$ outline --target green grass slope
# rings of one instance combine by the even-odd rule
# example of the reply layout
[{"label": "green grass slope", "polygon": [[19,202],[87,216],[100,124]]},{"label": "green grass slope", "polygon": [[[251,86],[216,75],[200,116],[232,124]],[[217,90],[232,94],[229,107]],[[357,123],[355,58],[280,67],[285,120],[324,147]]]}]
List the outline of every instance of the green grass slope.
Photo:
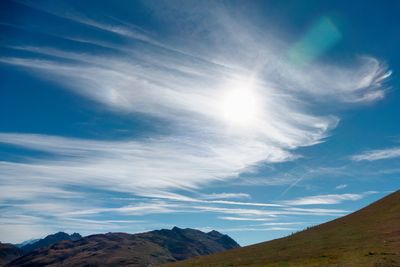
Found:
[{"label": "green grass slope", "polygon": [[394,267],[400,266],[400,191],[397,191],[370,205],[358,211],[343,217],[314,227],[284,238],[278,239],[224,252],[174,263],[167,266],[278,266],[322,266],[339,267],[343,266],[366,267],[370,266],[379,267],[389,266]]}]

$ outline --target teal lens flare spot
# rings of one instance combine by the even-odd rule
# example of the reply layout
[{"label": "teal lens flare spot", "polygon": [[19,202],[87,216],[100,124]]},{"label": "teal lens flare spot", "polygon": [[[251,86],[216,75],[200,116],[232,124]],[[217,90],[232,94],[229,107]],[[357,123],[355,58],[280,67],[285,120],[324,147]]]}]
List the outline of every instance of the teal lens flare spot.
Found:
[{"label": "teal lens flare spot", "polygon": [[342,35],[339,30],[335,25],[329,17],[323,17],[317,21],[311,28],[303,37],[300,41],[295,44],[288,52],[287,57],[290,63],[300,67],[303,67],[322,55],[337,44],[342,39]]}]

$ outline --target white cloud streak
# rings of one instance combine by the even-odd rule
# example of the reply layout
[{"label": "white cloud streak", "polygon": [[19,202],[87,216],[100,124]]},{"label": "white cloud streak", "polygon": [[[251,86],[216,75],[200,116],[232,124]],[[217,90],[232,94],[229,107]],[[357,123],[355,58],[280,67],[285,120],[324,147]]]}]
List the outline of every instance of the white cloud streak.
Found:
[{"label": "white cloud streak", "polygon": [[374,161],[379,160],[390,159],[400,157],[400,150],[399,146],[394,148],[389,148],[385,149],[373,150],[366,151],[360,154],[352,156],[351,159],[354,161]]},{"label": "white cloud streak", "polygon": [[241,198],[250,198],[250,195],[246,193],[214,193],[210,194],[205,194],[201,196],[201,198],[206,199],[224,199]]},{"label": "white cloud streak", "polygon": [[359,200],[371,194],[377,193],[374,191],[369,191],[359,194],[330,194],[324,195],[308,196],[295,199],[286,201],[282,201],[283,204],[295,206],[308,205],[319,205],[334,204],[338,204],[344,201],[354,201]]},{"label": "white cloud streak", "polygon": [[[56,156],[49,159],[38,159],[25,163],[0,162],[0,173],[3,184],[19,182],[22,186],[28,180],[32,182],[45,184],[55,182],[61,185],[89,185],[124,191],[139,193],[151,192],[157,189],[168,189],[179,188],[183,189],[196,188],[201,184],[237,176],[237,175],[265,157],[263,145],[257,141],[239,147],[222,143],[212,146],[200,143],[196,144],[195,140],[172,138],[172,137],[139,141],[118,142],[93,141],[41,135],[17,134],[0,134],[0,142],[24,147],[28,149],[38,150],[50,153]],[[276,154],[270,160],[275,160]]]},{"label": "white cloud streak", "polygon": [[259,232],[266,231],[294,231],[298,230],[297,228],[279,227],[266,227],[262,228],[254,227],[240,227],[238,228],[226,228],[219,230],[222,232],[246,232],[261,231]]},{"label": "white cloud streak", "polygon": [[264,218],[269,216],[273,218],[282,215],[294,215],[317,216],[339,216],[344,214],[348,212],[347,210],[335,209],[311,209],[293,208],[291,207],[278,210],[253,209],[235,208],[230,208],[210,206],[192,206],[191,208],[201,211],[206,212],[220,213],[224,214],[239,215],[246,217],[247,216],[261,217]]},{"label": "white cloud streak", "polygon": [[218,218],[222,220],[233,221],[272,221],[275,219],[273,218],[261,218],[245,217],[241,217],[223,216],[219,216]]},{"label": "white cloud streak", "polygon": [[348,187],[348,185],[346,184],[342,184],[338,185],[334,188],[337,189],[343,189]]}]

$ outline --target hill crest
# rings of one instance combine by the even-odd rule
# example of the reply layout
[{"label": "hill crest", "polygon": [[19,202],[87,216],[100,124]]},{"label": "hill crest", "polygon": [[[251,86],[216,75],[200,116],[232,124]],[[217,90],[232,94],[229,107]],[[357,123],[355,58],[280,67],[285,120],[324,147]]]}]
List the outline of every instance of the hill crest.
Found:
[{"label": "hill crest", "polygon": [[397,191],[351,214],[297,233],[286,237],[224,252],[187,260],[169,265],[170,266],[296,266],[358,266],[362,267],[373,266],[400,266],[400,191]]}]

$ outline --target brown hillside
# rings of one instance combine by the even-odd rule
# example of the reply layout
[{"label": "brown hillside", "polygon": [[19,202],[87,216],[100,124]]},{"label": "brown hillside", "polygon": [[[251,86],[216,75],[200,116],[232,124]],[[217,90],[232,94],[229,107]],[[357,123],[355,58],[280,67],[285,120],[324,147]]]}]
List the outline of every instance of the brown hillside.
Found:
[{"label": "brown hillside", "polygon": [[11,244],[5,243],[1,243],[0,241],[0,266],[2,266],[11,261],[19,257],[23,254],[23,251],[17,247]]},{"label": "brown hillside", "polygon": [[328,266],[332,267],[347,266],[373,267],[384,266],[400,267],[400,191],[397,191],[370,205],[358,211],[327,223],[322,224],[287,237],[257,244],[208,256],[200,257],[168,265],[169,266]]}]

